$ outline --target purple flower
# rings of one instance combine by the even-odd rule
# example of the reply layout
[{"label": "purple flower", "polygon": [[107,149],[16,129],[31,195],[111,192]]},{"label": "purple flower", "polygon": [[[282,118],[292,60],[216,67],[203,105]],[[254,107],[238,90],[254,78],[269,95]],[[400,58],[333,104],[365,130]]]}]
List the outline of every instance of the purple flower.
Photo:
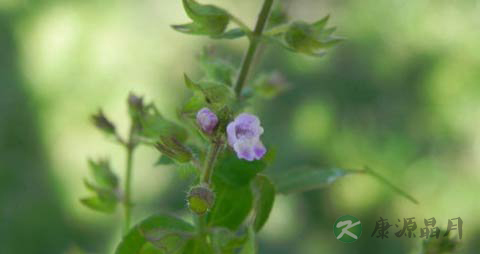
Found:
[{"label": "purple flower", "polygon": [[217,125],[218,123],[218,119],[216,115],[210,109],[206,108],[202,108],[202,109],[198,111],[196,117],[197,123],[200,127],[205,133],[211,134]]},{"label": "purple flower", "polygon": [[234,149],[239,159],[244,159],[250,161],[261,159],[265,155],[266,151],[265,147],[260,140],[260,136],[262,135],[264,130],[260,125],[260,120],[255,116],[251,114],[246,113],[242,113],[236,117],[234,121],[228,124],[227,129],[228,142],[230,146]]}]

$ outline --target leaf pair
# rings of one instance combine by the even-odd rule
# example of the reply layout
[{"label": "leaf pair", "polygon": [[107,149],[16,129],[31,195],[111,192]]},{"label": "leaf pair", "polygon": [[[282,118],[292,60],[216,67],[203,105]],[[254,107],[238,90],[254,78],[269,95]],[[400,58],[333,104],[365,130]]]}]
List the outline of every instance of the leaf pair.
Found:
[{"label": "leaf pair", "polygon": [[89,165],[91,173],[93,177],[94,181],[93,183],[85,179],[84,183],[88,190],[96,194],[90,197],[81,199],[81,203],[90,208],[97,211],[107,213],[114,213],[117,203],[120,201],[118,197],[118,180],[117,176],[113,173],[110,167],[109,161],[105,160],[99,160],[97,161],[89,160]]},{"label": "leaf pair", "polygon": [[229,230],[222,228],[216,228],[211,231],[211,244],[208,243],[202,235],[198,235],[193,225],[173,216],[162,214],[157,214],[149,217],[138,224],[129,231],[123,238],[121,242],[116,249],[115,254],[190,254],[208,254],[212,253],[233,254],[236,249],[245,245],[241,253],[249,254],[252,247],[252,242],[254,245],[253,231],[246,236],[239,236]]},{"label": "leaf pair", "polygon": [[193,22],[191,23],[180,25],[172,25],[172,28],[183,33],[197,35],[207,35],[213,38],[218,38],[233,39],[241,37],[245,35],[245,32],[241,29],[237,28],[227,31],[226,30],[232,16],[224,9],[211,5],[204,5],[200,4],[194,0],[183,0],[183,5],[186,12]]}]

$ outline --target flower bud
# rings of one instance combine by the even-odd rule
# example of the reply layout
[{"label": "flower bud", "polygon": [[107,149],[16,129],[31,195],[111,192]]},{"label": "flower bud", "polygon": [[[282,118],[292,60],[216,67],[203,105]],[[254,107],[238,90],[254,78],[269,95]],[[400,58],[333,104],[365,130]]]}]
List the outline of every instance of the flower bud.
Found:
[{"label": "flower bud", "polygon": [[205,214],[208,210],[212,208],[214,203],[215,197],[215,195],[213,191],[205,185],[201,185],[199,186],[193,187],[190,191],[187,197],[188,207],[189,205],[190,210],[196,214],[201,216]]},{"label": "flower bud", "polygon": [[212,134],[214,130],[218,123],[218,118],[215,113],[213,113],[210,109],[206,108],[202,108],[202,109],[198,111],[196,117],[197,123],[200,127],[205,133]]},{"label": "flower bud", "polygon": [[105,115],[103,114],[102,110],[99,110],[97,114],[91,116],[93,122],[97,128],[103,131],[108,134],[114,134],[115,132],[115,127],[113,123],[107,119]]},{"label": "flower bud", "polygon": [[133,111],[139,112],[143,112],[144,107],[143,98],[132,93],[130,93],[128,99],[128,101],[129,109]]},{"label": "flower bud", "polygon": [[128,104],[128,110],[131,118],[135,124],[137,128],[141,128],[141,119],[145,112],[145,108],[143,100],[143,97],[138,96],[132,93],[130,93],[127,100]]}]

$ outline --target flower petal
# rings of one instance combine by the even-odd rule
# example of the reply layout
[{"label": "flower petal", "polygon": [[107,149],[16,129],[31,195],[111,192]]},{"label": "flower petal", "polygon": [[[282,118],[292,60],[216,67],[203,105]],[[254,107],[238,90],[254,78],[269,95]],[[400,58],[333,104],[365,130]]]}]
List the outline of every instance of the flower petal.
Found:
[{"label": "flower petal", "polygon": [[251,142],[248,140],[238,140],[234,145],[234,149],[236,153],[238,158],[247,160],[248,161],[252,161],[255,159],[255,155],[253,150],[253,146]]},{"label": "flower petal", "polygon": [[258,142],[254,145],[253,150],[255,157],[255,159],[259,160],[260,159],[265,155],[267,150],[266,149],[262,142],[259,139]]},{"label": "flower petal", "polygon": [[227,125],[227,133],[228,141],[229,145],[233,148],[235,143],[237,140],[236,134],[235,131],[235,121],[231,122]]}]

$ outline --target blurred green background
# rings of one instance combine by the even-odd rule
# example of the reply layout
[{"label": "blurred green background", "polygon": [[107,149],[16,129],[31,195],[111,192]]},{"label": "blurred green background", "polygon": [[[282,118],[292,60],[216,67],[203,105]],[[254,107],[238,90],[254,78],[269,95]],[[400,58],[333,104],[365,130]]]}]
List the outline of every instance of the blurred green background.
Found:
[{"label": "blurred green background", "polygon": [[[331,13],[331,22],[347,40],[320,59],[293,54],[275,46],[267,48],[258,67],[268,71],[277,70],[284,74],[291,86],[282,96],[256,106],[265,128],[264,142],[277,148],[277,160],[269,173],[273,175],[301,164],[358,168],[368,165],[415,196],[422,203],[416,206],[365,175],[347,177],[326,190],[278,197],[270,220],[259,237],[260,253],[292,253],[305,254],[330,253],[417,253],[419,228],[415,239],[394,237],[396,229],[390,230],[390,238],[382,240],[370,236],[380,215],[392,223],[415,216],[418,227],[424,227],[422,219],[435,217],[439,226],[445,227],[449,219],[461,217],[464,222],[460,253],[478,253],[480,229],[480,183],[480,0],[383,0],[324,0],[284,1],[292,18],[312,21]],[[121,235],[121,214],[107,216],[88,210],[77,201],[87,194],[81,180],[88,175],[86,158],[106,156],[112,159],[116,172],[123,174],[124,151],[104,138],[90,123],[88,117],[100,107],[120,126],[126,126],[126,96],[130,90],[143,94],[158,105],[164,114],[173,118],[183,96],[182,76],[184,72],[196,73],[195,55],[207,44],[216,45],[235,62],[239,62],[247,44],[245,39],[218,42],[175,32],[168,25],[187,22],[180,0],[141,0],[137,1],[89,0],[0,0],[0,254],[45,253],[111,253]],[[136,154],[133,186],[136,222],[154,211],[166,211],[186,215],[184,197],[187,186],[173,168],[153,167],[158,153],[142,147]],[[361,219],[364,229],[362,237],[354,243],[346,244],[335,239],[331,228],[336,219],[347,213]],[[262,1],[204,0],[232,11],[248,24],[253,25]]]}]

